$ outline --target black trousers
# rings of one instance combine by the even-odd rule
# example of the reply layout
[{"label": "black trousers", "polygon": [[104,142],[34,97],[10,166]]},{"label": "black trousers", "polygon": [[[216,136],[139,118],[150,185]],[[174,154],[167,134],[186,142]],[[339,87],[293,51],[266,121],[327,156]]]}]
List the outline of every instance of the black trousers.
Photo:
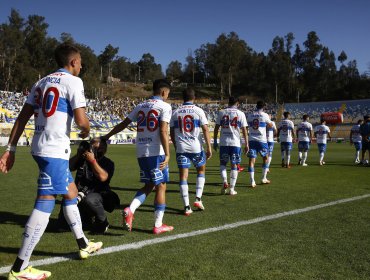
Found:
[{"label": "black trousers", "polygon": [[87,219],[91,221],[91,217],[95,217],[95,222],[100,223],[104,222],[107,218],[105,211],[112,212],[115,208],[115,207],[120,205],[120,200],[118,196],[115,192],[111,191],[99,192],[101,193],[94,192],[88,193],[83,200],[79,203],[78,207],[79,207],[82,219],[85,220]]}]

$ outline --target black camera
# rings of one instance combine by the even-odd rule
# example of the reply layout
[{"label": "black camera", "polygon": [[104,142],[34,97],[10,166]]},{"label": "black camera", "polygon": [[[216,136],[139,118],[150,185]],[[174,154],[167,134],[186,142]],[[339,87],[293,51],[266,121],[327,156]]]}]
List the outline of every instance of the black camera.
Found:
[{"label": "black camera", "polygon": [[91,146],[89,142],[84,140],[79,144],[78,151],[78,153],[81,154],[85,153],[87,151],[91,151]]},{"label": "black camera", "polygon": [[80,203],[91,190],[90,190],[88,186],[78,186],[78,192],[77,199],[77,203]]}]

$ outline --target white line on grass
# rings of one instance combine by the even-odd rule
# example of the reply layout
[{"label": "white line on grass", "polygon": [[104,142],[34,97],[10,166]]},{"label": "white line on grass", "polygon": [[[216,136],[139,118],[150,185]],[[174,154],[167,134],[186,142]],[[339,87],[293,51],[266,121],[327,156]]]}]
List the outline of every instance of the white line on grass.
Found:
[{"label": "white line on grass", "polygon": [[[174,240],[196,236],[240,227],[242,226],[254,224],[266,221],[307,212],[323,208],[345,203],[363,199],[370,197],[370,193],[365,195],[333,201],[328,203],[321,204],[299,209],[288,211],[266,216],[260,217],[254,219],[236,222],[236,223],[227,224],[222,226],[209,228],[186,233],[151,239],[132,243],[109,247],[102,249],[93,256],[106,254],[128,250],[140,249],[146,246],[167,242]],[[42,259],[31,262],[33,266],[38,266],[54,264],[74,259],[76,258],[76,254],[71,254],[65,256]],[[6,273],[10,271],[11,267],[12,266],[0,267],[0,274]]]}]

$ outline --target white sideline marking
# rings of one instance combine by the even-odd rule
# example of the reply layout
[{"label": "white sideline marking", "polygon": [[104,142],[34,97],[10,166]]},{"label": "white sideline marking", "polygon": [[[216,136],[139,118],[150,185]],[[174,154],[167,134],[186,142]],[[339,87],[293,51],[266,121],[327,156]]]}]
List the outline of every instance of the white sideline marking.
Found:
[{"label": "white sideline marking", "polygon": [[[363,199],[370,197],[370,193],[365,195],[334,201],[327,203],[312,206],[279,213],[248,220],[238,222],[210,228],[186,233],[163,237],[146,240],[133,243],[119,245],[105,248],[91,256],[101,255],[128,250],[140,249],[146,246],[167,242],[174,240],[196,236],[214,232],[237,228],[242,226],[254,224],[266,221],[307,212],[323,208],[345,203]],[[77,258],[76,254],[72,254],[64,256],[42,259],[30,262],[34,267],[63,262]],[[0,274],[8,273],[12,266],[0,267]]]}]

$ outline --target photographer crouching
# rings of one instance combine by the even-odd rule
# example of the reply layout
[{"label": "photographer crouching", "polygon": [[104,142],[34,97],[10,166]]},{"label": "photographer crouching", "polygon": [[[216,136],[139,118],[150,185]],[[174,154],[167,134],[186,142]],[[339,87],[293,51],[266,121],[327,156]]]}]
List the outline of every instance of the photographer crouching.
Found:
[{"label": "photographer crouching", "polygon": [[85,228],[91,226],[92,231],[96,233],[104,233],[108,230],[109,225],[105,211],[112,212],[116,206],[120,206],[120,200],[117,194],[110,189],[110,181],[114,172],[114,162],[105,156],[107,149],[107,143],[105,139],[95,138],[89,142],[85,141],[81,142],[77,151],[77,154],[72,157],[69,162],[69,167],[72,172],[77,170],[75,180],[78,190],[78,206],[81,214],[82,222]]}]

